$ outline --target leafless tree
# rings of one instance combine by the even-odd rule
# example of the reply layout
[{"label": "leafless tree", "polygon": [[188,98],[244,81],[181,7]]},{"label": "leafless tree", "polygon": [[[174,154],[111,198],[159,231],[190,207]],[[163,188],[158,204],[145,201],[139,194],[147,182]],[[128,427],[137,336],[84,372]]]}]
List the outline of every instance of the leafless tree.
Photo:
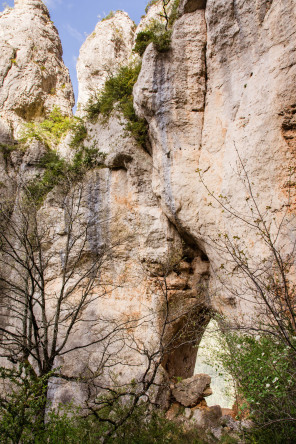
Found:
[{"label": "leafless tree", "polygon": [[[295,220],[295,179],[295,168],[289,168],[283,191],[286,195],[286,200],[274,207],[271,195],[269,205],[261,201],[260,195],[237,149],[237,176],[242,187],[245,191],[245,199],[241,207],[226,195],[216,195],[207,185],[202,171],[198,170],[201,181],[212,199],[210,203],[223,212],[231,222],[215,236],[209,236],[207,240],[208,248],[220,258],[220,262],[210,270],[217,283],[216,290],[218,295],[226,294],[228,299],[236,308],[237,319],[221,316],[217,316],[225,339],[220,350],[216,350],[217,359],[232,373],[239,393],[238,404],[242,409],[247,406],[248,414],[252,413],[255,425],[261,429],[271,430],[280,437],[280,442],[292,442],[290,436],[295,436],[296,350],[296,327]],[[238,303],[246,309],[241,311]],[[246,239],[242,233],[248,233]]]},{"label": "leafless tree", "polygon": [[232,204],[227,196],[220,195],[216,196],[208,187],[200,170],[198,170],[201,181],[212,198],[218,205],[223,213],[227,214],[243,228],[248,230],[253,235],[254,243],[261,244],[261,253],[256,255],[244,239],[238,233],[228,230],[222,231],[215,237],[208,238],[208,245],[220,253],[220,257],[225,259],[221,261],[220,269],[215,271],[217,280],[222,284],[222,289],[235,299],[242,300],[254,306],[257,316],[248,323],[242,319],[240,329],[252,332],[260,332],[274,335],[286,343],[286,345],[296,352],[295,343],[291,338],[296,336],[296,308],[295,285],[296,281],[295,266],[295,251],[296,241],[294,235],[295,218],[293,214],[293,202],[292,197],[295,186],[293,179],[295,172],[293,168],[289,170],[286,186],[287,192],[287,198],[280,212],[269,205],[262,207],[258,194],[242,159],[238,151],[236,150],[238,158],[238,176],[245,190],[245,210],[241,211]]},{"label": "leafless tree", "polygon": [[[131,351],[134,357],[133,365],[140,370],[128,385],[115,380],[106,384],[92,372],[83,382],[87,386],[88,398],[86,402],[87,408],[95,417],[97,421],[107,423],[109,427],[103,442],[109,440],[123,424],[131,418],[136,409],[140,406],[145,406],[148,418],[152,408],[168,408],[171,401],[171,386],[181,377],[185,378],[193,376],[198,345],[211,316],[210,308],[205,304],[204,294],[207,289],[207,284],[201,279],[198,297],[185,302],[183,295],[172,289],[170,282],[171,275],[179,269],[183,254],[173,252],[165,265],[159,265],[158,270],[149,273],[154,293],[157,297],[159,305],[158,309],[136,321],[137,325],[133,327],[133,322],[124,332],[124,348]],[[153,345],[149,347],[142,337],[135,334],[137,328],[144,328],[148,326],[150,335],[154,337]],[[114,413],[119,404],[125,407],[120,415],[106,415],[106,409]]]},{"label": "leafless tree", "polygon": [[[164,404],[162,397],[167,399],[170,384],[174,377],[182,376],[174,366],[179,351],[194,347],[198,342],[210,315],[202,299],[193,299],[189,305],[175,297],[177,292],[169,286],[169,277],[178,267],[182,254],[173,259],[159,271],[148,275],[160,305],[137,319],[126,316],[121,319],[111,318],[93,309],[101,299],[108,298],[118,283],[106,280],[107,270],[115,250],[129,240],[122,232],[113,244],[103,243],[92,248],[91,239],[95,228],[104,228],[105,220],[98,221],[94,215],[87,218],[86,195],[87,191],[83,182],[69,184],[54,194],[56,201],[48,211],[46,205],[40,209],[28,195],[21,190],[12,206],[8,203],[1,208],[0,252],[1,318],[0,330],[1,338],[1,357],[4,368],[17,364],[25,365],[34,381],[42,381],[41,388],[46,399],[49,384],[59,384],[63,381],[81,385],[87,397],[84,410],[110,425],[106,440],[128,420],[139,405],[144,402],[151,406]],[[91,356],[94,350],[97,357],[95,364],[88,366],[86,358],[84,374],[64,372],[63,367],[57,369],[62,359],[78,353]],[[116,373],[118,367],[137,370],[132,382],[117,380]],[[111,411],[121,400],[126,407],[122,415],[114,418],[105,414],[107,405]],[[148,330],[154,338],[153,345],[147,343],[137,334],[141,328]],[[184,377],[191,376],[194,366],[195,356],[187,369]],[[129,353],[135,357],[132,363],[124,356]],[[86,330],[94,333],[83,337]],[[201,296],[205,289],[202,285],[200,291]],[[41,415],[45,414],[45,403]]]},{"label": "leafless tree", "polygon": [[[0,250],[1,320],[0,330],[1,336],[1,358],[14,364],[25,363],[36,378],[52,372],[60,358],[71,353],[89,349],[101,343],[109,343],[118,330],[125,327],[125,323],[107,322],[103,316],[93,314],[91,309],[98,300],[107,296],[116,284],[105,281],[102,277],[106,263],[118,245],[122,245],[125,240],[118,238],[116,245],[100,245],[96,250],[90,247],[90,237],[95,225],[104,224],[93,217],[86,218],[85,199],[86,187],[81,183],[77,183],[59,196],[60,201],[55,212],[48,212],[44,208],[40,210],[20,191],[12,209],[8,203],[1,208]],[[86,340],[82,337],[77,341],[83,329],[96,332]]]}]

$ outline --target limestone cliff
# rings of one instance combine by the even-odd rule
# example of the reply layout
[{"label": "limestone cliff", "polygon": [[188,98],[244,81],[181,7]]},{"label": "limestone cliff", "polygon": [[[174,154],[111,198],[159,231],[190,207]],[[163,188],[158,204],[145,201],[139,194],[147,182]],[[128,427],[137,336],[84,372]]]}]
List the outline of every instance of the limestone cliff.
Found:
[{"label": "limestone cliff", "polygon": [[[91,170],[83,179],[86,191],[83,203],[85,220],[97,220],[89,235],[86,256],[98,253],[104,245],[114,245],[121,238],[126,239],[109,258],[102,274],[106,282],[112,282],[113,290],[93,306],[91,314],[99,319],[102,312],[111,318],[124,319],[129,316],[139,319],[149,318],[149,322],[139,322],[136,335],[139,344],[151,351],[159,337],[159,314],[164,297],[157,284],[168,269],[166,292],[173,302],[175,314],[190,309],[195,323],[203,328],[208,321],[207,314],[210,308],[238,319],[252,306],[234,297],[226,288],[218,288],[217,274],[226,260],[212,243],[222,233],[243,238],[250,254],[256,257],[264,252],[264,245],[242,221],[241,215],[251,218],[246,178],[250,180],[258,205],[264,213],[268,207],[273,211],[265,216],[268,222],[279,221],[286,207],[288,169],[295,166],[296,6],[294,0],[281,1],[259,0],[251,2],[227,0],[181,0],[179,8],[179,17],[173,26],[170,50],[160,53],[151,42],[143,55],[141,72],[134,88],[134,106],[138,115],[148,123],[149,147],[140,146],[124,128],[126,121],[117,109],[108,120],[88,121],[84,107],[91,95],[102,88],[107,77],[135,58],[132,52],[135,34],[145,28],[150,19],[159,13],[159,5],[154,5],[137,29],[126,13],[120,12],[98,24],[81,48],[77,69],[79,81],[79,115],[84,118],[87,134],[85,144],[89,148],[94,146],[104,153],[104,168]],[[17,135],[24,121],[41,118],[56,105],[66,114],[71,114],[73,95],[68,72],[63,64],[61,43],[42,0],[18,0],[14,9],[6,10],[0,17],[1,60],[0,75],[1,141]],[[174,347],[162,363],[168,376],[192,377],[197,349],[185,342],[181,347]],[[1,180],[13,188],[23,171],[33,165],[35,172],[43,145],[33,142],[24,157],[8,168],[2,158]],[[128,351],[124,348],[125,360],[114,370],[126,381],[140,372],[139,365],[146,360],[131,346]],[[61,227],[66,216],[57,196],[58,188],[48,195],[39,215],[54,220]],[[57,363],[68,369],[74,366],[78,375],[100,358],[100,349],[93,348],[91,358],[86,353]],[[59,242],[49,246],[58,258],[51,271],[58,278],[61,268],[60,243],[65,233],[60,229]],[[285,228],[289,241],[284,246],[288,251],[295,241],[295,228],[291,210],[289,224]],[[172,322],[167,342],[183,327],[181,316]],[[67,137],[57,148],[66,157],[72,156]],[[212,196],[227,196],[227,204],[233,211],[225,211]],[[64,401],[72,396],[67,386],[53,392]],[[88,331],[86,323],[72,341],[99,333]],[[135,365],[126,368],[126,361]],[[236,284],[233,274],[228,278]]]},{"label": "limestone cliff", "polygon": [[6,8],[0,18],[0,40],[1,44],[0,91],[1,122],[7,129],[16,130],[24,120],[38,119],[55,106],[59,106],[63,112],[70,114],[74,103],[74,96],[68,70],[64,65],[62,58],[62,46],[56,29],[50,18],[48,10],[41,0],[16,0],[14,9]]},{"label": "limestone cliff", "polygon": [[135,25],[125,12],[118,11],[115,15],[100,21],[91,35],[86,40],[81,49],[77,65],[77,72],[79,84],[78,109],[83,115],[83,108],[91,95],[103,86],[107,78],[113,75],[119,67],[127,64],[131,61],[132,55],[133,41]]},{"label": "limestone cliff", "polygon": [[[175,24],[172,39],[172,47],[168,54],[158,54],[151,44],[145,52],[141,74],[134,90],[136,110],[148,120],[153,152],[153,190],[160,199],[163,210],[180,232],[185,233],[198,245],[207,251],[213,269],[217,271],[223,260],[211,246],[210,240],[215,239],[220,231],[245,238],[249,248],[261,253],[265,248],[252,240],[254,235],[238,218],[221,211],[221,206],[211,199],[209,191],[216,196],[227,196],[230,205],[239,214],[250,214],[247,191],[241,175],[242,165],[246,169],[262,211],[271,206],[279,219],[287,201],[287,191],[284,186],[289,174],[289,168],[294,166],[295,158],[293,147],[294,135],[291,124],[287,130],[283,122],[288,118],[294,103],[295,63],[295,19],[296,7],[294,1],[276,2],[261,0],[252,3],[212,0],[206,2],[195,1],[182,1],[180,8],[185,13]],[[223,296],[219,293],[217,300],[212,302],[221,307]],[[199,179],[198,168],[207,189]]]}]

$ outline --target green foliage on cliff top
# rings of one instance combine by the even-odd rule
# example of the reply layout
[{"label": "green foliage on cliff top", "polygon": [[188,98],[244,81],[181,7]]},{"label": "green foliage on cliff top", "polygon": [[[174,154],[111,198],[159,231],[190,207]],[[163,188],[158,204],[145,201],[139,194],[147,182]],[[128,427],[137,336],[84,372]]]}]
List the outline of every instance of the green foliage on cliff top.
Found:
[{"label": "green foliage on cliff top", "polygon": [[116,13],[115,11],[111,10],[107,16],[101,19],[103,20],[100,21],[105,21],[110,19],[114,17]]},{"label": "green foliage on cliff top", "polygon": [[[163,21],[157,20],[152,20],[150,24],[142,31],[137,34],[135,45],[133,51],[137,53],[142,56],[145,50],[150,43],[153,43],[155,48],[159,52],[166,52],[170,49],[171,41],[172,29],[174,22],[178,19],[179,15],[178,11],[180,0],[174,0],[171,4],[171,0],[166,1],[163,7],[163,12],[159,13],[159,17]],[[148,4],[148,8],[146,12],[148,11],[149,7],[158,2],[153,1]]]},{"label": "green foliage on cliff top", "polygon": [[166,29],[164,24],[156,21],[153,21],[145,30],[138,33],[136,38],[135,45],[133,51],[141,56],[143,55],[147,47],[152,42],[157,51],[162,53],[167,52],[170,48],[172,31]]},{"label": "green foliage on cliff top", "polygon": [[96,120],[100,115],[107,121],[113,110],[117,110],[121,112],[126,121],[125,128],[127,132],[131,133],[140,145],[144,145],[147,137],[147,124],[145,120],[137,118],[133,105],[133,88],[138,78],[142,64],[134,64],[122,67],[121,67],[116,75],[109,77],[105,83],[103,90],[91,97],[86,107],[86,110],[89,120]]}]

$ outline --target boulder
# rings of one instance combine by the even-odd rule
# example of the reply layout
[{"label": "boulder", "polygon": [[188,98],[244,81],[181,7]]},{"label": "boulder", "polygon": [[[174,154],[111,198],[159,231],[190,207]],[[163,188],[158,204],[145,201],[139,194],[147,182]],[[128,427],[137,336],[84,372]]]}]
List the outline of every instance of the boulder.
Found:
[{"label": "boulder", "polygon": [[216,405],[211,407],[202,409],[198,408],[193,410],[191,421],[193,421],[197,427],[205,429],[212,428],[217,429],[220,425],[220,420],[222,416],[222,410],[220,406]]},{"label": "boulder", "polygon": [[212,390],[210,389],[211,377],[205,374],[199,374],[189,378],[177,383],[172,391],[172,393],[176,400],[181,404],[186,407],[194,406],[198,404],[203,398],[212,394]]}]

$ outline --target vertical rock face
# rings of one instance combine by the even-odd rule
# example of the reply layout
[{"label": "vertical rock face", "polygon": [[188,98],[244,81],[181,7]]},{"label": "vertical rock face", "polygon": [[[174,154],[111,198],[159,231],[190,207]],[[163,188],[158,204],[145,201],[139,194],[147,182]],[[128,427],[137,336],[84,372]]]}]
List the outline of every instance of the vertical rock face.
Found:
[{"label": "vertical rock face", "polygon": [[[185,232],[199,245],[204,245],[213,267],[217,269],[223,260],[209,245],[207,241],[215,238],[219,232],[226,232],[243,237],[253,253],[264,252],[264,247],[258,240],[254,245],[253,234],[235,217],[221,212],[221,207],[210,201],[209,191],[217,197],[222,195],[227,196],[232,207],[242,214],[249,214],[248,195],[239,172],[243,165],[248,174],[262,210],[270,206],[279,214],[284,210],[287,199],[286,184],[289,166],[294,166],[294,124],[291,118],[295,97],[294,85],[296,72],[295,37],[296,29],[295,20],[296,4],[291,0],[284,2],[259,1],[248,3],[241,1],[209,0],[205,2],[183,1],[180,6],[183,16],[175,23],[170,52],[165,55],[157,54],[151,45],[144,56],[141,74],[134,90],[136,108],[139,114],[148,120],[153,149],[154,174],[153,189],[160,198],[162,208],[181,233]],[[222,300],[219,296],[215,303],[221,308]],[[206,187],[200,182],[198,168]]]},{"label": "vertical rock face", "polygon": [[184,16],[176,22],[173,33],[171,50],[167,53],[159,54],[151,44],[146,51],[143,60],[143,66],[137,83],[134,89],[135,105],[137,112],[149,122],[149,129],[152,143],[154,168],[153,184],[156,195],[160,197],[166,213],[174,224],[183,232],[190,234],[190,223],[194,209],[194,195],[198,193],[198,186],[195,169],[198,164],[202,139],[206,86],[206,66],[205,62],[206,36],[206,27],[204,11],[197,11],[192,14]]},{"label": "vertical rock face", "polygon": [[51,20],[47,8],[41,0],[16,0],[14,9],[8,8],[0,16],[0,100],[1,118],[15,130],[22,121],[39,118],[55,106],[59,106],[63,113],[70,114],[74,103],[74,96],[68,70],[64,65],[62,58],[62,48],[58,33]]},{"label": "vertical rock face", "polygon": [[[167,53],[158,53],[151,43],[144,53],[141,72],[134,90],[134,105],[137,113],[149,123],[150,154],[124,131],[124,118],[116,111],[107,122],[88,122],[83,109],[91,95],[102,88],[108,76],[133,59],[132,50],[135,34],[144,28],[159,12],[159,4],[154,5],[136,30],[126,13],[120,12],[98,24],[81,49],[77,67],[79,82],[79,108],[88,130],[87,146],[97,146],[106,156],[104,168],[89,172],[84,179],[86,194],[84,204],[85,219],[97,219],[97,224],[89,231],[88,254],[96,254],[103,246],[116,243],[121,237],[125,240],[108,260],[103,278],[115,287],[92,308],[91,314],[99,319],[101,313],[120,320],[130,316],[141,319],[149,315],[149,322],[139,322],[137,341],[152,350],[159,337],[159,313],[164,299],[156,285],[163,277],[165,268],[175,262],[179,265],[170,269],[167,278],[167,293],[177,315],[189,307],[196,326],[204,327],[208,321],[206,310],[209,305],[234,317],[241,316],[240,307],[220,292],[207,293],[210,263],[213,271],[209,285],[215,285],[215,274],[224,260],[209,242],[224,231],[243,238],[253,254],[264,251],[264,247],[237,217],[221,211],[221,206],[210,201],[209,192],[217,196],[226,195],[230,204],[240,214],[249,214],[248,195],[240,173],[243,167],[247,171],[260,209],[274,208],[273,217],[280,217],[287,203],[287,169],[295,166],[296,132],[295,113],[296,51],[296,5],[294,0],[277,1],[257,0],[252,2],[227,0],[184,0],[179,3],[181,16],[174,25],[171,47]],[[43,2],[36,0],[17,0],[14,9],[8,9],[0,17],[1,62],[0,67],[0,121],[1,141],[9,140],[12,129],[16,134],[23,121],[40,118],[56,104],[65,113],[71,114],[73,94],[67,69],[63,66],[60,40]],[[162,363],[169,377],[180,376],[187,378],[193,375],[196,352],[185,340],[183,345],[178,344]],[[66,370],[75,367],[78,373],[85,371],[87,359],[100,359],[100,348],[92,350],[92,355],[71,356],[60,363]],[[63,209],[52,193],[39,213],[54,220],[57,214],[63,219]],[[42,148],[35,144],[22,160],[35,165]],[[172,322],[166,340],[170,341],[181,328],[183,320],[176,316],[179,322]],[[9,183],[4,157],[1,163],[1,181]],[[118,371],[127,380],[132,380],[134,368],[128,372],[119,367]],[[131,347],[124,358],[130,363],[137,363]],[[96,334],[85,329],[73,341]],[[69,389],[60,390],[60,399],[68,399]],[[59,273],[59,263],[52,266],[52,276]],[[291,246],[295,240],[295,231],[289,228]],[[59,245],[52,245],[53,252],[59,257]],[[199,180],[199,170],[204,183]]]},{"label": "vertical rock face", "polygon": [[[155,324],[159,322],[159,309],[164,301],[157,284],[172,262],[181,260],[184,248],[182,238],[159,206],[158,198],[153,191],[152,182],[154,165],[150,154],[127,135],[124,128],[125,122],[120,113],[114,111],[107,123],[99,119],[96,123],[86,122],[91,141],[96,143],[106,154],[106,169],[99,171],[89,179],[90,201],[90,211],[97,211],[99,235],[92,238],[92,248],[97,251],[101,242],[109,241],[110,245],[115,244],[120,236],[129,237],[128,242],[123,242],[121,253],[114,256],[108,265],[109,270],[116,270],[112,276],[113,282],[119,279],[123,284],[110,295],[108,302],[104,301],[95,308],[97,313],[106,312],[113,316],[135,316],[141,319],[149,319],[150,328],[146,322],[140,322],[136,334],[137,340],[151,348],[157,344],[158,331]],[[89,37],[81,49],[77,67],[80,84],[79,102],[81,106],[80,114],[83,114],[83,106],[94,91],[99,91],[110,72],[116,72],[119,66],[128,64],[132,57],[132,47],[134,36],[133,24],[125,13],[117,12],[114,17],[99,23],[95,30],[95,35]],[[168,291],[174,295],[176,307],[180,311],[196,306],[201,310],[199,284],[206,279],[208,272],[208,262],[201,259],[199,250],[180,264],[180,270],[170,270],[167,280]],[[192,374],[195,359],[188,359],[197,352],[187,345],[179,354],[179,361],[183,357],[190,362],[186,370],[177,364],[178,356],[174,356],[164,364],[168,373],[182,375]],[[121,48],[121,52],[116,53],[115,42],[119,25],[128,36]],[[124,360],[136,363],[139,357],[125,349]],[[103,214],[108,223],[102,233],[99,221]],[[133,376],[130,370],[124,370],[124,376],[127,380]],[[177,327],[173,323],[169,336],[174,336]]]},{"label": "vertical rock face", "polygon": [[83,114],[83,108],[92,94],[103,86],[108,76],[114,74],[120,66],[125,65],[132,59],[132,51],[135,27],[134,23],[125,12],[117,11],[114,16],[104,19],[98,23],[93,33],[90,35],[82,46],[77,65],[77,72],[79,84],[78,108]]}]

